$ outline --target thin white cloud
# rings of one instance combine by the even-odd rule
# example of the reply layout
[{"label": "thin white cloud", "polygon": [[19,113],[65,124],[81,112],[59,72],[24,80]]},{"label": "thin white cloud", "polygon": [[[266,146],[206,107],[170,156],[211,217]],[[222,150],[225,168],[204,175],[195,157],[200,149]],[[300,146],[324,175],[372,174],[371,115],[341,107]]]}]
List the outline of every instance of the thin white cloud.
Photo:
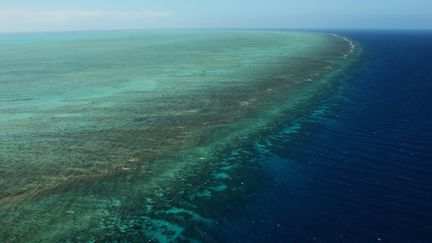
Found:
[{"label": "thin white cloud", "polygon": [[98,29],[118,28],[152,27],[148,25],[154,24],[161,20],[174,15],[170,12],[166,11],[116,11],[94,10],[57,10],[47,11],[25,10],[0,10],[0,31],[18,31],[59,30],[82,29]]},{"label": "thin white cloud", "polygon": [[44,11],[22,10],[0,10],[0,21],[16,19],[14,20],[22,20],[26,19],[31,20],[52,22],[53,21],[64,21],[88,18],[94,19],[95,18],[138,18],[143,19],[165,17],[173,15],[171,12],[139,11],[98,11],[64,10]]}]

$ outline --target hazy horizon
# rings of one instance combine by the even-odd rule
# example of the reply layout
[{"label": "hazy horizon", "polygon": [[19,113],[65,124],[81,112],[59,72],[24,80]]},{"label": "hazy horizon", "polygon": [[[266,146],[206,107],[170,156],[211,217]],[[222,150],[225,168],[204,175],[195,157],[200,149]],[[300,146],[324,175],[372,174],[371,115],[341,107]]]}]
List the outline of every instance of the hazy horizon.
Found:
[{"label": "hazy horizon", "polygon": [[370,0],[362,1],[351,0],[343,2],[332,0],[326,2],[269,0],[266,4],[255,0],[230,2],[225,0],[217,2],[192,0],[185,3],[181,3],[171,0],[167,0],[156,2],[141,2],[134,0],[126,0],[121,2],[97,0],[90,2],[79,0],[74,2],[63,0],[58,1],[50,0],[43,0],[36,2],[28,0],[19,0],[8,3],[0,3],[0,32],[6,33],[15,32],[87,31],[154,29],[432,29],[432,3],[424,0],[406,1],[393,1],[385,0],[378,3]]},{"label": "hazy horizon", "polygon": [[428,31],[426,32],[432,31],[432,28],[252,28],[254,27],[248,28],[197,28],[192,27],[188,28],[138,28],[110,29],[84,29],[62,30],[39,30],[31,31],[33,30],[25,31],[6,31],[4,32],[0,31],[0,35],[19,34],[28,34],[61,33],[68,33],[103,32],[124,32],[147,31],[175,31],[180,30],[201,31],[225,31],[223,30],[230,31],[301,31],[299,32],[306,31],[317,32],[324,31],[322,32],[333,31],[371,31],[405,31],[410,32],[421,31],[419,32]]}]

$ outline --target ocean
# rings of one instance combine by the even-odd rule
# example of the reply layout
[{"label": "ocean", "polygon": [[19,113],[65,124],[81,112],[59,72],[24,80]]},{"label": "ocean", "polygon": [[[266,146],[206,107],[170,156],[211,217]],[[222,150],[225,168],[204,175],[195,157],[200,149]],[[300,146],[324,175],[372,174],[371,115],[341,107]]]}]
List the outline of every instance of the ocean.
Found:
[{"label": "ocean", "polygon": [[318,117],[311,115],[304,118],[307,131],[305,136],[282,142],[261,162],[261,167],[265,172],[264,184],[260,185],[242,204],[228,209],[220,221],[220,239],[226,242],[432,242],[432,38],[432,31],[338,31],[337,33],[355,40],[363,46],[364,54],[360,63],[348,72],[341,92],[327,102],[327,111]]},{"label": "ocean", "polygon": [[334,31],[315,33],[274,31],[203,31],[99,32],[10,35],[0,35],[0,84],[0,140],[0,242],[40,241],[205,242],[431,242],[432,201],[432,31]]}]

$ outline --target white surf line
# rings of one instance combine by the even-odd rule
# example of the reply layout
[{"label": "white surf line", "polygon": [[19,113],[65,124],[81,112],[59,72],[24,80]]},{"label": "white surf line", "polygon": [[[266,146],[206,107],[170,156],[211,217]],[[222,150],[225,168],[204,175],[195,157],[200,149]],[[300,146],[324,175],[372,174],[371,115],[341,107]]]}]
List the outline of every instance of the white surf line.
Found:
[{"label": "white surf line", "polygon": [[346,37],[335,34],[330,34],[334,37],[339,38],[345,41],[349,44],[350,47],[348,53],[344,54],[343,57],[346,58],[355,51],[356,47],[356,46],[354,42],[354,41]]}]

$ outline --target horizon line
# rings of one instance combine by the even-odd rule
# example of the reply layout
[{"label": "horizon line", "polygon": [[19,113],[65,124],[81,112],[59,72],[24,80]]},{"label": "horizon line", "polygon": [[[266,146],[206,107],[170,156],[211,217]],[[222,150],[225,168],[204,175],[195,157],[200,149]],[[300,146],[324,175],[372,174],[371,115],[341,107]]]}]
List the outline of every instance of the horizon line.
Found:
[{"label": "horizon line", "polygon": [[295,31],[320,31],[324,30],[331,31],[333,30],[338,31],[432,31],[432,27],[430,28],[395,28],[391,27],[387,28],[361,28],[355,27],[351,28],[343,27],[307,27],[303,28],[297,27],[286,27],[281,28],[261,27],[224,27],[226,28],[218,27],[175,27],[171,28],[157,27],[152,28],[139,28],[105,29],[92,29],[84,30],[86,29],[68,30],[52,30],[30,31],[6,31],[4,32],[0,31],[0,35],[5,34],[38,34],[61,33],[75,33],[98,32],[118,32],[141,31],[168,30],[212,30],[216,31],[221,30],[249,30],[268,31],[272,30]]}]

